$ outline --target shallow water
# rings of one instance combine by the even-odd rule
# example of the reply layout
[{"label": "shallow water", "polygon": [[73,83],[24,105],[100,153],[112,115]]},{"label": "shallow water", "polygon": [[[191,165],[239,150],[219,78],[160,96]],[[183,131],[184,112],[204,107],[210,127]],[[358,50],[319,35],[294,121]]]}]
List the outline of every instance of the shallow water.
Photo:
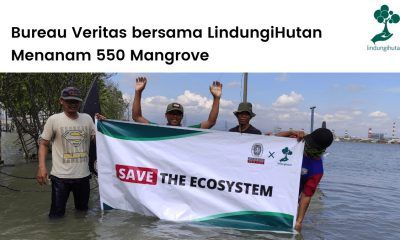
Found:
[{"label": "shallow water", "polygon": [[[400,145],[393,145],[358,143],[333,143],[324,162],[325,174],[318,191],[312,202],[303,224],[302,235],[296,235],[242,231],[229,229],[213,228],[183,223],[174,223],[119,210],[113,210],[102,213],[100,209],[98,192],[96,180],[92,179],[92,192],[90,202],[91,210],[86,214],[75,212],[71,195],[67,208],[66,217],[59,220],[49,220],[47,216],[50,204],[50,186],[40,187],[32,180],[19,179],[0,174],[0,184],[23,192],[15,192],[0,186],[0,239],[155,239],[303,239],[400,239],[400,233],[399,225],[400,219],[400,181],[398,175],[400,171],[400,165],[399,161]],[[27,163],[17,157],[15,166],[1,167],[1,171],[10,174],[28,177],[34,177],[37,163]]]}]

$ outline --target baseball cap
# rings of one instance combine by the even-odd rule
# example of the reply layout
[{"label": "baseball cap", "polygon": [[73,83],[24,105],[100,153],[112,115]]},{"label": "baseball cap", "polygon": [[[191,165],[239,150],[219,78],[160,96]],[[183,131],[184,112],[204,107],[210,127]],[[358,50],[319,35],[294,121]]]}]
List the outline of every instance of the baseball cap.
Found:
[{"label": "baseball cap", "polygon": [[68,88],[64,88],[61,93],[61,98],[65,100],[77,100],[82,102],[82,100],[80,96],[80,90],[74,87],[66,87]]},{"label": "baseball cap", "polygon": [[318,150],[323,150],[327,148],[332,144],[333,140],[333,136],[332,132],[328,129],[324,128],[319,128],[304,137],[306,144],[309,148],[310,148]]},{"label": "baseball cap", "polygon": [[183,115],[184,111],[183,106],[180,104],[175,102],[173,103],[168,104],[166,111],[166,113],[168,113],[172,111],[178,111],[182,113]]}]

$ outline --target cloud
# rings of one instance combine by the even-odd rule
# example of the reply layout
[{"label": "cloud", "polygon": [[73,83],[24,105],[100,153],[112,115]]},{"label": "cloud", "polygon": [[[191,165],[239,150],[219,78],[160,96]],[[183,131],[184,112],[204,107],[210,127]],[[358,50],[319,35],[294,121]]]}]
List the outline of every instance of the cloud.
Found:
[{"label": "cloud", "polygon": [[338,84],[334,84],[330,86],[333,91],[339,92],[337,91],[342,92],[344,91],[353,93],[358,92],[360,92],[364,90],[365,88],[365,86],[357,84],[352,84],[344,85]]},{"label": "cloud", "polygon": [[234,88],[239,87],[241,86],[241,82],[239,81],[232,81],[226,84],[226,86],[230,88]]},{"label": "cloud", "polygon": [[[272,105],[264,105],[259,102],[254,102],[253,106],[253,110],[257,115],[251,120],[251,124],[263,132],[268,132],[273,131],[279,127],[284,131],[290,128],[297,129],[304,129],[309,132],[310,122],[310,109],[297,106],[304,100],[302,95],[293,91],[289,93],[280,95]],[[359,109],[350,109],[336,109],[332,111],[327,110],[326,114],[321,114],[318,110],[315,114],[314,127],[320,126],[321,122],[326,120],[328,128],[336,130],[336,133],[340,136],[344,136],[344,129],[347,129],[352,136],[366,137],[368,128],[371,127],[376,131],[383,132],[390,131],[392,123],[387,114],[380,111],[376,111],[372,113]],[[204,96],[198,93],[186,90],[173,99],[165,96],[152,96],[142,99],[142,104],[143,116],[153,122],[165,124],[165,120],[164,115],[167,104],[174,102],[180,102],[185,108],[185,126],[199,123],[207,119],[212,103],[212,96],[208,95]],[[224,130],[233,127],[237,124],[237,120],[232,112],[235,111],[239,102],[221,99],[218,119],[217,124],[213,129],[218,130]],[[125,95],[123,99],[128,99],[129,95]],[[371,116],[366,118],[365,116]]]},{"label": "cloud", "polygon": [[[207,109],[211,109],[213,101],[213,99],[202,96],[200,94],[194,93],[188,90],[185,90],[183,94],[177,97],[176,101],[187,107],[191,108],[195,110]],[[220,99],[220,107],[223,108],[229,108],[234,106],[233,102],[229,100]]]},{"label": "cloud", "polygon": [[296,106],[297,105],[304,100],[303,96],[293,91],[288,95],[284,94],[278,97],[276,101],[272,104],[274,107],[283,108]]},{"label": "cloud", "polygon": [[123,93],[122,99],[123,97],[124,102],[131,103],[132,99],[131,95],[127,93]]},{"label": "cloud", "polygon": [[395,93],[400,93],[400,87],[393,87],[395,88],[390,88],[385,90],[386,92]]},{"label": "cloud", "polygon": [[[186,124],[189,125],[203,121],[207,118],[213,102],[212,97],[207,98],[197,93],[186,90],[182,94],[175,98],[168,98],[164,96],[154,96],[148,97],[142,100],[143,116],[152,121],[162,123],[164,122],[164,113],[166,105],[172,102],[179,102],[184,106],[185,112],[185,116],[187,120]],[[289,128],[300,129],[308,126],[309,120],[309,111],[302,111],[294,107],[276,108],[255,103],[253,106],[253,110],[257,115],[252,121],[253,125],[264,131],[269,131],[279,125],[284,130]],[[236,125],[237,121],[232,112],[236,110],[238,103],[229,100],[221,99],[220,104],[219,115],[217,125],[213,128],[221,130],[228,129]],[[292,93],[287,96],[290,98],[298,99],[300,94]]]},{"label": "cloud", "polygon": [[281,114],[278,114],[278,119],[282,121],[285,121],[291,119],[291,114],[289,113],[285,113]]},{"label": "cloud", "polygon": [[341,85],[340,87],[340,84],[334,84],[330,87],[334,90],[336,90],[340,89]]},{"label": "cloud", "polygon": [[338,122],[349,121],[353,119],[353,116],[350,115],[345,113],[337,112],[338,113],[330,114],[326,114],[322,116],[323,120],[327,122]]},{"label": "cloud", "polygon": [[358,110],[355,110],[351,113],[353,113],[353,115],[357,116],[362,114],[362,111]]},{"label": "cloud", "polygon": [[159,107],[161,105],[165,107],[168,104],[174,101],[172,100],[174,99],[168,99],[167,97],[163,96],[155,96],[153,97],[149,97],[145,98],[142,102],[143,104],[148,106],[149,107]]},{"label": "cloud", "polygon": [[301,129],[306,127],[309,125],[310,117],[310,113],[307,111],[303,111],[298,109],[294,107],[286,108],[282,108],[268,107],[257,104],[254,104],[253,110],[257,115],[252,121],[256,127],[260,128],[260,130],[265,131],[275,131],[279,126],[282,130],[286,130],[290,128],[297,129]]},{"label": "cloud", "polygon": [[362,111],[358,110],[339,110],[333,113],[321,115],[316,115],[319,117],[324,121],[332,123],[333,122],[338,122],[353,121],[362,115]]},{"label": "cloud", "polygon": [[356,84],[350,84],[345,87],[346,91],[354,93],[355,92],[359,92],[363,90],[364,88],[364,86]]},{"label": "cloud", "polygon": [[369,116],[375,118],[384,118],[388,116],[387,113],[385,113],[380,111],[376,111],[371,113],[370,112]]},{"label": "cloud", "polygon": [[187,107],[192,106],[196,106],[204,108],[210,108],[212,104],[212,100],[208,100],[207,97],[204,97],[198,94],[190,92],[189,90],[185,90],[183,95],[181,95],[177,97],[177,101]]},{"label": "cloud", "polygon": [[[148,97],[142,100],[143,110],[144,114],[149,115],[153,119],[157,121],[162,120],[165,109],[168,104],[172,102],[177,102],[183,105],[185,111],[185,115],[189,115],[191,119],[198,119],[202,120],[206,119],[210,110],[212,106],[213,100],[212,98],[208,98],[196,93],[194,93],[186,89],[183,94],[174,99],[175,98],[168,98],[164,96],[156,96]],[[220,99],[220,113],[222,114],[231,112],[235,106],[232,101],[228,100]]]}]

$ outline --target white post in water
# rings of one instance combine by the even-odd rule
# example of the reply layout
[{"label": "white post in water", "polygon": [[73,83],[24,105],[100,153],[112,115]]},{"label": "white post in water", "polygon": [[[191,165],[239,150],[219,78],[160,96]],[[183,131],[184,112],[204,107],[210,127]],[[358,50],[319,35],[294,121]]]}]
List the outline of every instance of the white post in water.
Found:
[{"label": "white post in water", "polygon": [[310,106],[311,112],[311,122],[310,133],[313,132],[314,120],[314,110],[316,107],[317,106],[312,106],[311,108]]},{"label": "white post in water", "polygon": [[244,73],[244,82],[243,87],[244,85],[243,90],[243,102],[247,102],[247,87],[248,77],[248,73]]}]

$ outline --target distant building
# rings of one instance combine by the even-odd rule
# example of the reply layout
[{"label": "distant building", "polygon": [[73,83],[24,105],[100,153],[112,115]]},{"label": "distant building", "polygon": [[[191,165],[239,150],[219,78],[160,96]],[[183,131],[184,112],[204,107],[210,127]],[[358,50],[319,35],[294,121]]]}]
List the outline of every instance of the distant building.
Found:
[{"label": "distant building", "polygon": [[383,140],[385,139],[384,135],[386,134],[382,133],[374,133],[372,130],[372,128],[369,128],[368,131],[368,139],[379,140]]},{"label": "distant building", "polygon": [[371,140],[372,136],[372,128],[369,128],[368,133],[368,138],[370,138]]},{"label": "distant building", "polygon": [[273,131],[274,134],[278,133],[282,131],[282,128],[280,127],[275,127]]},{"label": "distant building", "polygon": [[397,139],[396,132],[396,122],[393,122],[392,133],[392,139]]},{"label": "distant building", "polygon": [[347,139],[351,138],[350,137],[348,132],[346,128],[344,138]]},{"label": "distant building", "polygon": [[369,133],[369,138],[372,139],[380,140],[384,140],[384,133],[371,133],[370,135]]}]

